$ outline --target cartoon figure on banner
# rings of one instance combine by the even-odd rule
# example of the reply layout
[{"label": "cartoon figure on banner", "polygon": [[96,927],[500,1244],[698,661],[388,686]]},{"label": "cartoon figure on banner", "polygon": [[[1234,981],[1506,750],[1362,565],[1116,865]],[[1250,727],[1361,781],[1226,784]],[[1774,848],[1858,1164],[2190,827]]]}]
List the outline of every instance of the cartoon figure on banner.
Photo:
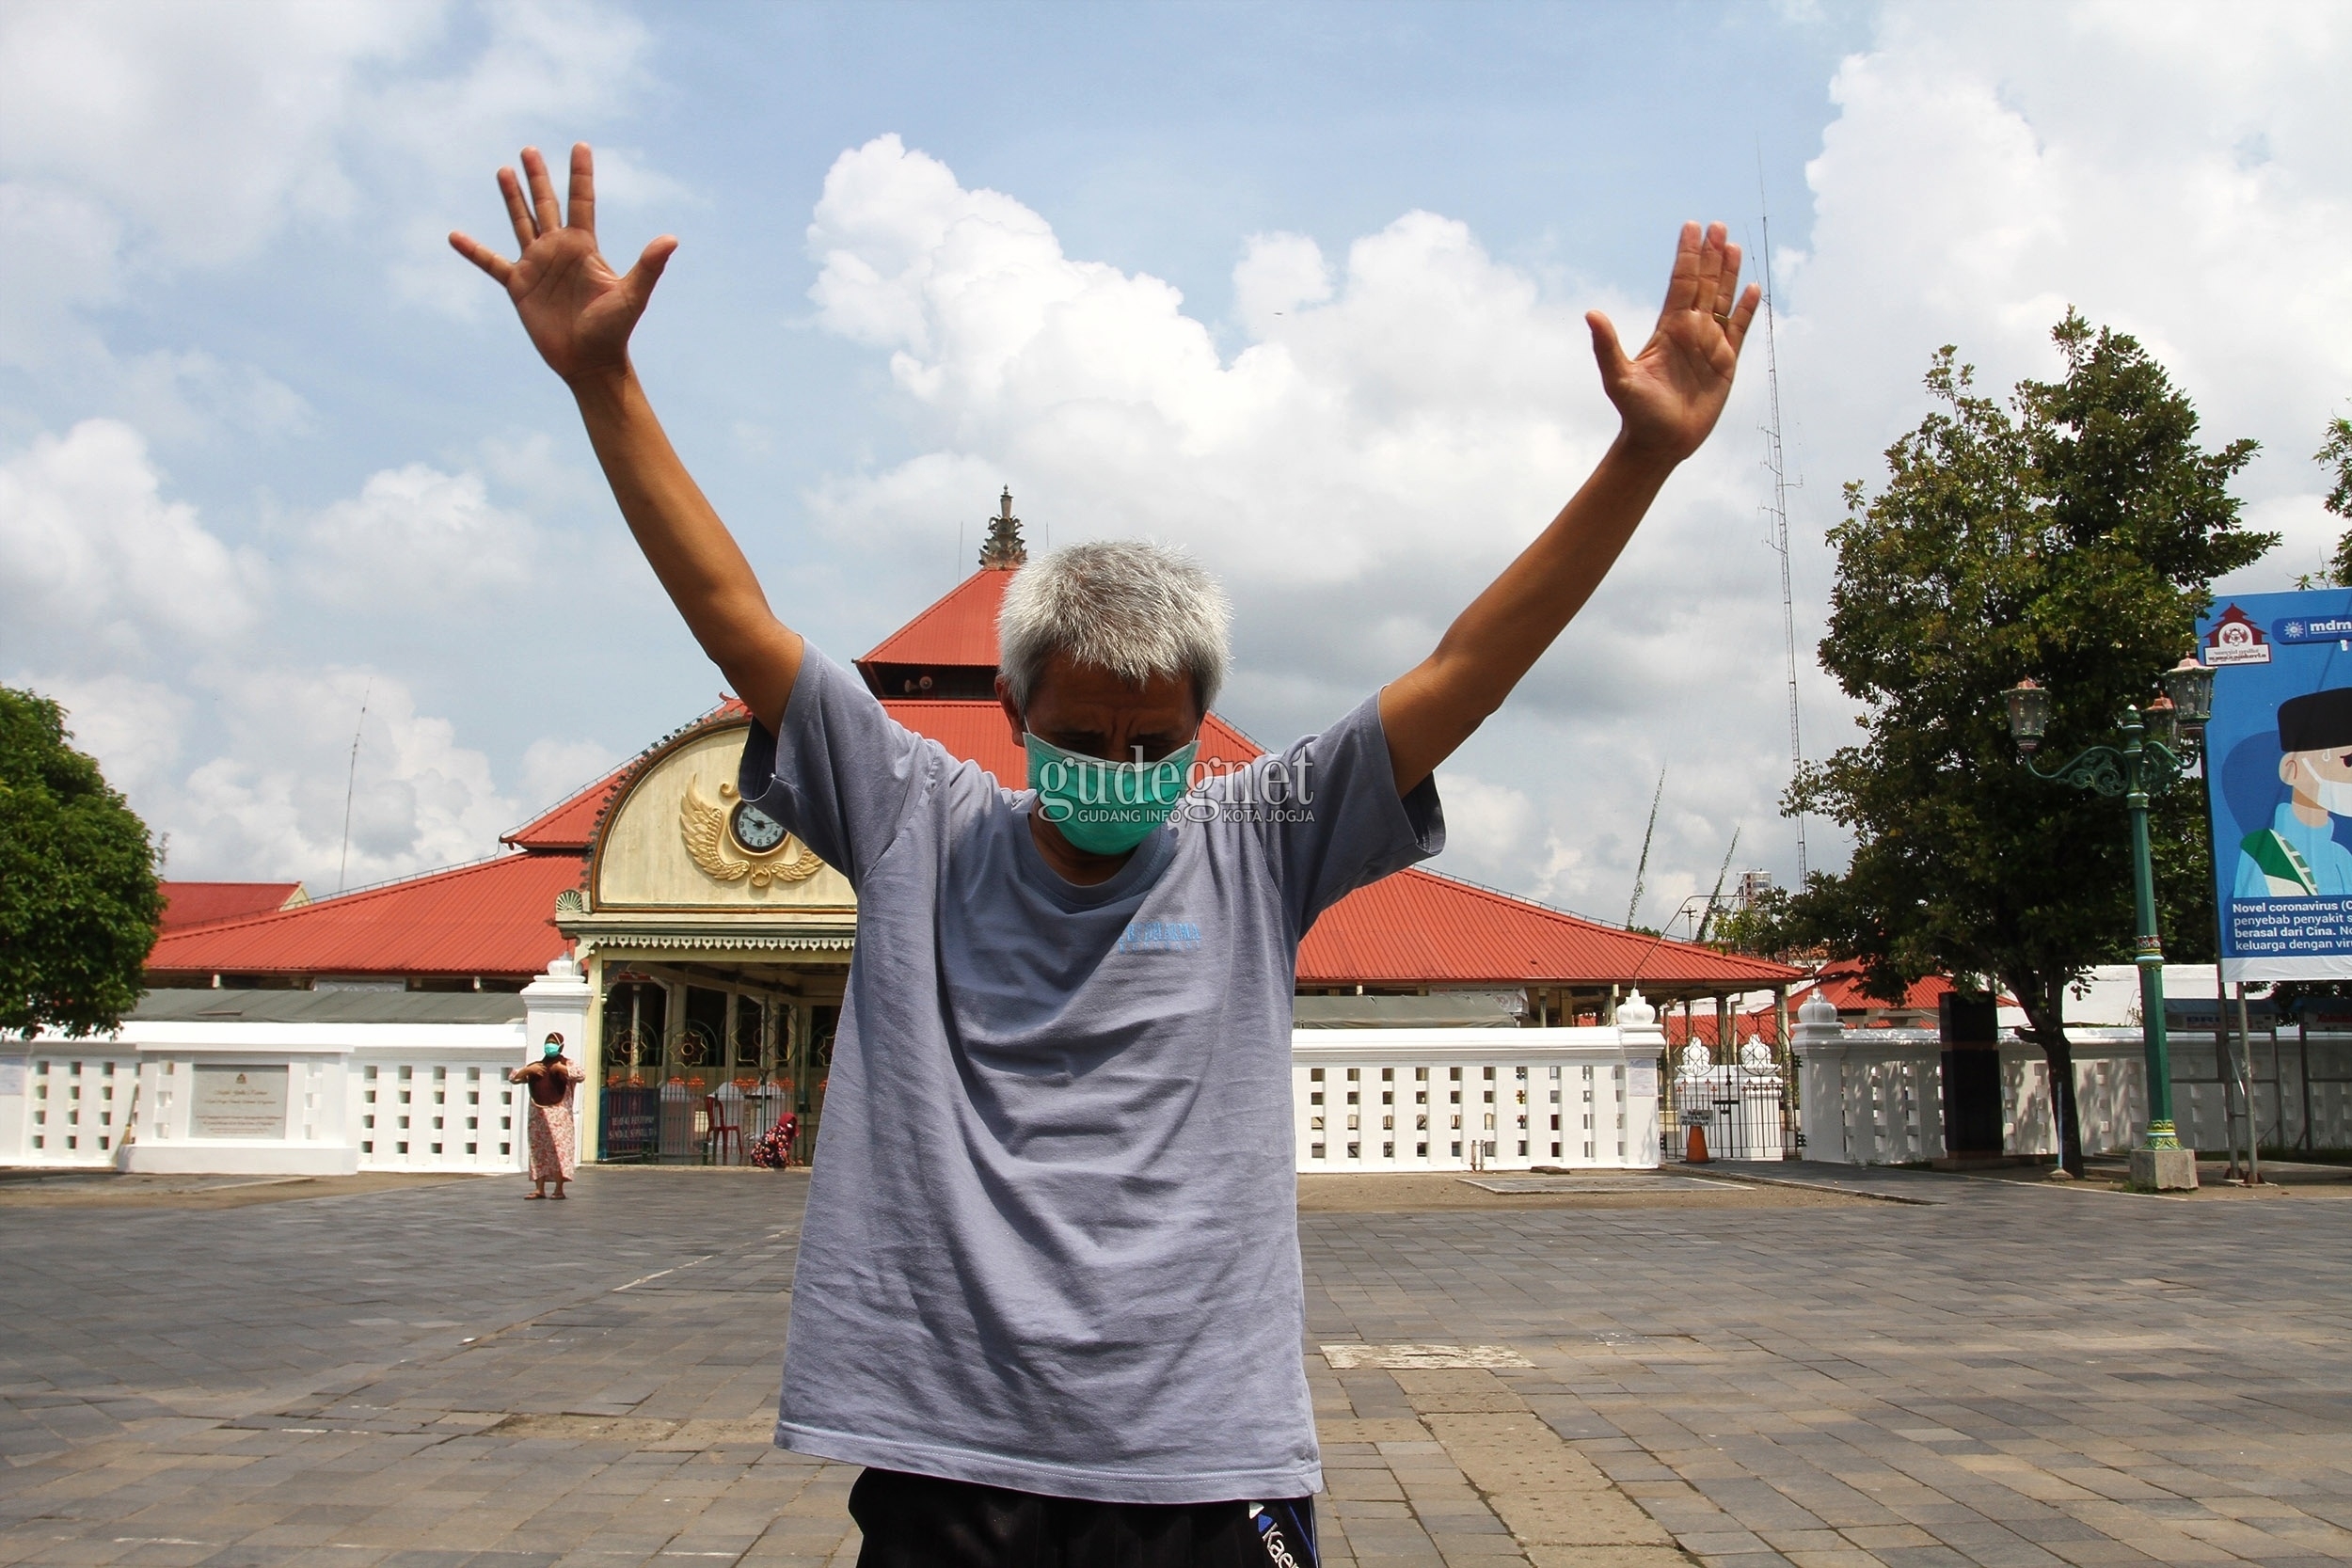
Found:
[{"label": "cartoon figure on banner", "polygon": [[2277,806],[2270,826],[2247,834],[2242,840],[2233,891],[2237,898],[2275,898],[2352,895],[2352,853],[2335,836],[2337,817],[2352,817],[2352,686],[2312,692],[2285,701],[2278,706],[2279,777],[2290,797]]},{"label": "cartoon figure on banner", "polygon": [[2200,659],[2215,671],[2212,709],[2201,738],[2215,855],[2214,889],[2221,933],[2221,980],[2226,984],[2352,980],[2352,588],[2329,588],[2237,597],[2218,603],[2199,620]]}]

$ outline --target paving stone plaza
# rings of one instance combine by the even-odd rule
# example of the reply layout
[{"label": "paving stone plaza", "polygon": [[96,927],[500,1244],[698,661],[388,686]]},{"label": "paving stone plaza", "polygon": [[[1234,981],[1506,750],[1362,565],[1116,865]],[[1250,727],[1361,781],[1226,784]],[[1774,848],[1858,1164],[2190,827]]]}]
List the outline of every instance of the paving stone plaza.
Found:
[{"label": "paving stone plaza", "polygon": [[[1332,1564],[1660,1568],[1669,1565],[2352,1562],[2352,1184],[2316,1178],[2279,1195],[2133,1196],[2091,1186],[1806,1169],[1792,1186],[1703,1183],[1686,1176],[1467,1185],[1454,1179],[1315,1179],[1302,1196],[1309,1344],[1330,1490],[1320,1505]],[[566,1204],[523,1204],[515,1180],[285,1182],[86,1177],[0,1182],[0,1562],[529,1568],[538,1564],[849,1563],[857,1548],[843,1505],[853,1473],[766,1445],[805,1180],[759,1172],[592,1169]]]}]

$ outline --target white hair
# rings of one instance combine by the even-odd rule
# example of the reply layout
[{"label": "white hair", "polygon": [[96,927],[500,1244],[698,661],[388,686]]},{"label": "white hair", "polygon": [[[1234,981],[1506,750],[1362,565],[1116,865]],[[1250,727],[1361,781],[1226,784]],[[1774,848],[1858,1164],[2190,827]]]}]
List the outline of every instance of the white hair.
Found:
[{"label": "white hair", "polygon": [[1146,541],[1095,541],[1057,549],[1020,568],[1006,591],[998,617],[1000,666],[1015,704],[1025,710],[1049,660],[1057,652],[1139,687],[1153,676],[1189,675],[1199,705],[1204,714],[1221,688],[1230,663],[1230,603],[1215,579],[1180,548]]}]

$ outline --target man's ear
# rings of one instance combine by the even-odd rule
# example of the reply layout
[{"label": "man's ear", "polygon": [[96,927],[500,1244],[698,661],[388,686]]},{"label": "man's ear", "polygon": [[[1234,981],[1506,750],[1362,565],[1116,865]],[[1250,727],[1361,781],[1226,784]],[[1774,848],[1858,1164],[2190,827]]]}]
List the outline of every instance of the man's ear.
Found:
[{"label": "man's ear", "polygon": [[2282,753],[2279,767],[2279,775],[2281,783],[2286,784],[2291,788],[2296,784],[2295,775],[2296,760],[2296,753],[2291,752]]},{"label": "man's ear", "polygon": [[1011,728],[1015,741],[1019,742],[1026,731],[1023,713],[1013,695],[1009,680],[1000,673],[994,679],[993,688],[995,697]]}]

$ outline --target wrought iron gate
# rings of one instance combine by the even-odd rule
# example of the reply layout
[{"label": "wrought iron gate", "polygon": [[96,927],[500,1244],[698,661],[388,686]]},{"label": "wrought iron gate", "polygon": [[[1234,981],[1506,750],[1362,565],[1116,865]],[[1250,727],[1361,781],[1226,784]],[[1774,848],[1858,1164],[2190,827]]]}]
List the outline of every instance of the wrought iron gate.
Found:
[{"label": "wrought iron gate", "polygon": [[1670,1162],[1685,1161],[1692,1151],[1692,1130],[1700,1132],[1708,1158],[1728,1160],[1778,1160],[1785,1148],[1784,1072],[1770,1047],[1754,1039],[1741,1046],[1731,1062],[1717,1063],[1708,1046],[1694,1041],[1685,1046],[1676,1068],[1671,1091],[1671,1115],[1661,1117],[1661,1155]]}]

